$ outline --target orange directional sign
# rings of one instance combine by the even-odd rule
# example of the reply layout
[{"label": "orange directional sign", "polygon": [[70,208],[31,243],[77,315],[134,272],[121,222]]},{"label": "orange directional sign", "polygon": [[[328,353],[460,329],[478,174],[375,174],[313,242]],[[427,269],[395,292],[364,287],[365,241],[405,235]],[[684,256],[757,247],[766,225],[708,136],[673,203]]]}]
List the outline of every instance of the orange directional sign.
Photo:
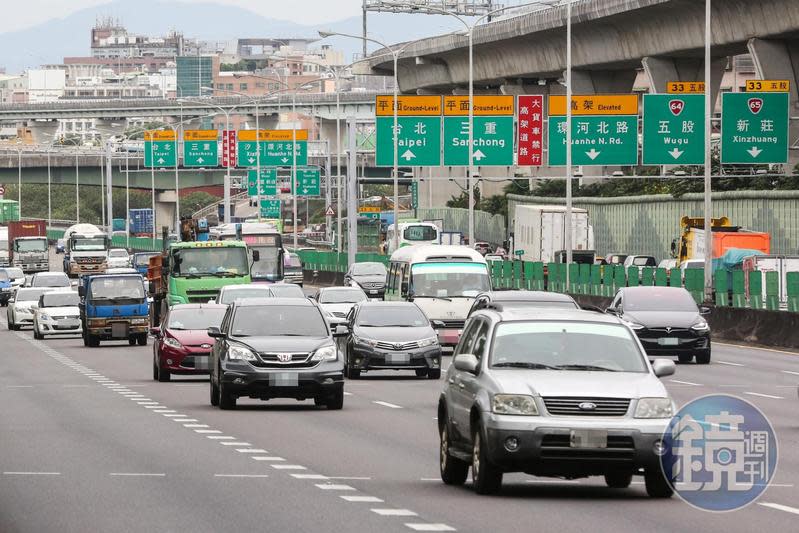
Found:
[{"label": "orange directional sign", "polygon": [[669,94],[688,94],[705,93],[705,82],[695,82],[679,81],[677,82],[668,82],[666,92]]},{"label": "orange directional sign", "polygon": [[144,132],[144,141],[175,141],[176,139],[175,130],[150,130]]},{"label": "orange directional sign", "polygon": [[[514,95],[474,95],[474,116],[497,116],[514,115]],[[444,96],[444,116],[467,116],[469,113],[469,97],[460,95],[458,96]]]},{"label": "orange directional sign", "polygon": [[[638,115],[638,96],[634,94],[630,95],[572,95],[572,115]],[[551,95],[549,98],[549,116],[561,116],[566,115],[566,97],[563,95]]]},{"label": "orange directional sign", "polygon": [[186,130],[183,134],[183,141],[214,141],[218,139],[218,130]]},{"label": "orange directional sign", "polygon": [[[397,116],[440,116],[442,113],[442,96],[418,95],[403,95],[398,97]],[[376,116],[393,116],[394,111],[393,106],[393,96],[389,95],[378,95],[376,98]]]},{"label": "orange directional sign", "polygon": [[790,92],[790,80],[746,80],[746,92]]},{"label": "orange directional sign", "polygon": [[[295,140],[292,130],[260,130],[258,136],[260,141],[291,141]],[[238,141],[256,141],[256,130],[238,130]],[[296,130],[296,140],[299,141],[308,141],[308,131],[303,129],[304,130]]]}]

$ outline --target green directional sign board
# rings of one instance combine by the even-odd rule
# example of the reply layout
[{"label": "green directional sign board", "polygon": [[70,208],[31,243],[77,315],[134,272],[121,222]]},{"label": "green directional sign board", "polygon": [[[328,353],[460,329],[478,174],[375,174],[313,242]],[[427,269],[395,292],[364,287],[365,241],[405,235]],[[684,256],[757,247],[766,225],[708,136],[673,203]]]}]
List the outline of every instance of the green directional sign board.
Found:
[{"label": "green directional sign board", "polygon": [[306,168],[298,168],[295,181],[296,185],[296,196],[320,196],[320,169],[317,167],[310,167]]},{"label": "green directional sign board", "polygon": [[176,139],[174,131],[145,131],[144,159],[144,165],[149,168],[156,167],[175,167],[177,160],[177,148]]},{"label": "green directional sign board", "polygon": [[[441,161],[440,153],[441,145],[441,117],[398,117],[397,129],[398,133],[397,137],[398,161],[399,165],[426,166],[439,166]],[[393,126],[393,117],[376,117],[376,166],[381,167],[390,167],[394,165]]]},{"label": "green directional sign board", "polygon": [[[277,168],[261,168],[260,185],[260,196],[273,196],[277,194]],[[250,170],[248,173],[248,192],[250,197],[258,196],[258,179],[256,170]]]},{"label": "green directional sign board", "polygon": [[[625,165],[636,165],[638,152],[637,116],[605,115],[601,116],[576,116],[572,118],[572,165],[620,166]],[[549,117],[549,166],[566,166],[566,117]]]},{"label": "green directional sign board", "polygon": [[[502,95],[475,95],[473,99],[473,164],[479,166],[509,166],[514,164],[514,97]],[[469,166],[469,112],[470,102],[468,96],[445,96],[444,101],[444,166]]]},{"label": "green directional sign board", "polygon": [[183,135],[183,163],[184,167],[214,167],[218,165],[218,132],[215,130],[186,130]]},{"label": "green directional sign board", "polygon": [[643,98],[643,138],[642,161],[644,165],[704,165],[704,94],[645,94]]},{"label": "green directional sign board", "polygon": [[722,98],[721,156],[722,164],[752,164],[787,163],[789,143],[788,128],[789,93],[766,92],[756,93],[723,93]]},{"label": "green directional sign board", "polygon": [[281,201],[277,199],[261,199],[260,205],[260,209],[261,217],[266,218],[281,218]]},{"label": "green directional sign board", "polygon": [[296,151],[296,165],[301,166],[307,165],[307,130],[296,130],[296,143],[291,130],[261,130],[257,143],[255,130],[242,130],[238,133],[237,154],[237,165],[241,167],[257,167],[259,162],[257,146],[260,145],[260,167],[289,167],[295,164],[294,154]]}]

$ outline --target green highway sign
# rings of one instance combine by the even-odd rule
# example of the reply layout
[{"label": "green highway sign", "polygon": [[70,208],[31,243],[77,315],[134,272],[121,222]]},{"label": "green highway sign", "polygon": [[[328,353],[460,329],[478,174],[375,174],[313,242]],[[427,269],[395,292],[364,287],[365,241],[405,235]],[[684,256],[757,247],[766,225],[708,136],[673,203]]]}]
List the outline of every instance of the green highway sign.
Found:
[{"label": "green highway sign", "polygon": [[[473,121],[474,125],[473,146],[473,164],[479,166],[509,166],[514,164],[514,116],[474,116]],[[469,129],[469,121],[467,116],[445,116],[444,121],[444,166],[469,166],[469,149],[468,145]]]},{"label": "green highway sign", "polygon": [[721,164],[752,164],[787,163],[789,144],[788,128],[789,92],[760,92],[758,93],[723,93],[722,98],[721,154]]},{"label": "green highway sign", "polygon": [[215,130],[186,130],[183,135],[183,163],[184,167],[216,167],[218,164],[218,132]]},{"label": "green highway sign", "polygon": [[418,201],[419,197],[418,192],[418,185],[419,185],[417,181],[413,181],[411,184],[411,201],[413,210],[418,208]]},{"label": "green highway sign", "polygon": [[644,94],[643,99],[643,138],[642,161],[643,165],[704,165],[704,148],[705,144],[704,127],[704,94]]},{"label": "green highway sign", "polygon": [[175,141],[159,141],[146,141],[144,148],[144,166],[149,168],[156,167],[174,167],[176,164],[176,158],[177,146]]},{"label": "green highway sign", "polygon": [[381,215],[380,211],[376,212],[365,212],[361,211],[360,213],[359,211],[359,217],[367,218],[372,219],[380,219]]},{"label": "green highway sign", "polygon": [[[261,168],[260,185],[260,196],[273,196],[277,194],[277,168]],[[248,192],[250,197],[258,196],[258,179],[256,170],[250,170],[248,173]]]},{"label": "green highway sign", "polygon": [[266,218],[281,218],[281,201],[277,199],[261,199],[260,205],[260,209],[261,217]]},{"label": "green highway sign", "polygon": [[[260,163],[261,167],[289,167],[293,166],[294,162],[292,146],[295,144],[291,141],[260,141],[261,152]],[[244,167],[256,167],[258,164],[256,145],[256,141],[243,141],[239,140],[237,148],[237,166]],[[297,154],[296,161],[296,166],[303,166],[307,164],[307,141],[299,139],[296,143],[296,150]]]},{"label": "green highway sign", "polygon": [[298,168],[295,180],[296,186],[296,196],[320,196],[320,169],[317,167],[309,167],[305,168]]},{"label": "green highway sign", "polygon": [[[638,159],[638,115],[584,115],[572,117],[572,165],[596,166],[637,165]],[[566,166],[566,116],[550,116],[548,138],[550,166]]]},{"label": "green highway sign", "polygon": [[[398,163],[402,165],[421,166],[439,166],[441,162],[441,116],[421,116],[415,117],[399,116],[397,125]],[[393,125],[393,117],[377,116],[376,121],[376,166],[381,167],[390,167],[394,165]]]}]

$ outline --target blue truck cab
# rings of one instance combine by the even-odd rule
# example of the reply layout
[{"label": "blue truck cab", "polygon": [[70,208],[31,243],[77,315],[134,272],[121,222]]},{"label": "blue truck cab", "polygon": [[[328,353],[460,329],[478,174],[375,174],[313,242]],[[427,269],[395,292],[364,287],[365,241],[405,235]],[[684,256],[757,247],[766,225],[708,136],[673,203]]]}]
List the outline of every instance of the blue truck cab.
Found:
[{"label": "blue truck cab", "polygon": [[149,321],[149,304],[144,288],[143,277],[139,274],[102,274],[82,277],[79,293],[81,297],[80,316],[83,328],[84,346],[94,347],[99,346],[101,340],[127,340],[131,346],[137,343],[142,347],[148,343]]}]

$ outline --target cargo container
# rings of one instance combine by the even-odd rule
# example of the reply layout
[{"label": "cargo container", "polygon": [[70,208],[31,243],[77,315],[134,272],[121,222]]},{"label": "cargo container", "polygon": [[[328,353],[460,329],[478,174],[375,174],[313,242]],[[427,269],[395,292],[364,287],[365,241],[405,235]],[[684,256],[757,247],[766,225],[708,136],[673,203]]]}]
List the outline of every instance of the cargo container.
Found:
[{"label": "cargo container", "polygon": [[119,218],[115,218],[112,222],[112,231],[116,232],[118,231],[125,232],[125,220],[124,218],[120,219]]},{"label": "cargo container", "polygon": [[153,235],[154,231],[154,227],[153,210],[150,208],[144,208],[142,209],[131,209],[130,211],[129,230],[132,235]]},{"label": "cargo container", "polygon": [[10,266],[10,257],[8,235],[8,228],[5,226],[0,226],[0,267],[6,267]]},{"label": "cargo container", "polygon": [[[556,260],[556,252],[565,250],[565,234],[566,210],[565,206],[543,205],[534,206],[528,205],[518,205],[515,210],[513,224],[513,247],[511,251],[525,261],[531,261],[552,262]],[[588,212],[584,209],[572,208],[572,251],[594,251],[594,237],[593,228],[590,224]]]},{"label": "cargo container", "polygon": [[30,221],[13,221],[8,224],[8,239],[11,265],[21,269],[26,273],[49,271],[49,250],[46,229],[46,222],[42,220],[34,220]]},{"label": "cargo container", "polygon": [[4,200],[0,199],[0,224],[7,224],[11,221],[17,221],[20,219],[19,204],[16,200]]}]

